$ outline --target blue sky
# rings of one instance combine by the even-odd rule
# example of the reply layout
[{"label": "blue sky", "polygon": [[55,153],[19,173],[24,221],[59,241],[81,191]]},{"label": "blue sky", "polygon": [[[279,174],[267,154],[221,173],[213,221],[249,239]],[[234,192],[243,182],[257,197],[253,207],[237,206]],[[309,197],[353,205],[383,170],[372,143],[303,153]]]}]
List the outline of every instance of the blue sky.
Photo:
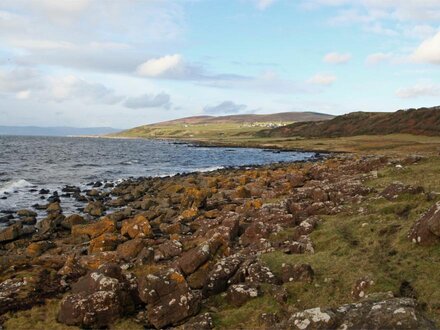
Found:
[{"label": "blue sky", "polygon": [[269,113],[289,111],[313,111],[339,114],[355,111],[392,111],[404,108],[440,105],[440,0],[142,0],[115,0],[109,1],[87,0],[3,0],[0,4],[0,125],[81,126],[110,126],[124,128],[180,117],[208,114]]}]

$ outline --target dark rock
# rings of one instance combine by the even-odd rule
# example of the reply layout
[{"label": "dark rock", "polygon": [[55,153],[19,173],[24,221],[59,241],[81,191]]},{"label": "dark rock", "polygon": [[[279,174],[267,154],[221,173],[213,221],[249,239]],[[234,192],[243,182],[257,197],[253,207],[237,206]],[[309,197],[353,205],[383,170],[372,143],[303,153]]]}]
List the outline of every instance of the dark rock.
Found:
[{"label": "dark rock", "polygon": [[352,289],[351,294],[353,298],[358,299],[363,298],[365,297],[367,292],[366,292],[370,286],[374,284],[374,282],[367,277],[364,277],[357,280]]},{"label": "dark rock", "polygon": [[155,254],[154,258],[156,262],[162,260],[167,260],[174,257],[179,256],[182,252],[182,245],[179,241],[175,240],[167,240],[167,241],[157,246],[157,249],[155,250]]},{"label": "dark rock", "polygon": [[314,276],[314,272],[311,266],[307,264],[282,264],[282,279],[284,283],[293,282],[305,282],[312,283]]},{"label": "dark rock", "polygon": [[97,217],[101,216],[105,213],[106,209],[102,202],[98,201],[93,201],[95,202],[89,202],[86,206],[84,210],[84,212]]},{"label": "dark rock", "polygon": [[208,313],[204,313],[196,316],[192,318],[183,324],[182,329],[183,330],[209,330],[214,328],[213,320],[210,314]]},{"label": "dark rock", "polygon": [[63,218],[65,219],[61,222],[61,226],[66,229],[68,229],[70,230],[73,226],[83,224],[87,223],[86,222],[86,220],[81,216],[77,214],[73,214]]},{"label": "dark rock", "polygon": [[288,326],[297,329],[362,329],[436,329],[435,325],[422,314],[417,307],[415,300],[408,298],[393,298],[387,300],[376,302],[370,301],[366,301],[355,304],[343,305],[336,309],[327,309],[315,308],[296,313],[291,316],[288,321]]},{"label": "dark rock", "polygon": [[137,257],[142,250],[145,246],[145,244],[143,240],[139,238],[129,240],[117,246],[117,252],[120,258],[124,260],[129,261]]},{"label": "dark rock", "polygon": [[440,202],[438,202],[427,211],[420,219],[415,222],[408,235],[408,238],[414,243],[425,246],[436,244],[440,241]]},{"label": "dark rock", "polygon": [[239,284],[235,284],[228,287],[226,298],[229,303],[234,306],[239,307],[243,305],[250,300],[259,296],[260,294],[260,290],[258,285]]},{"label": "dark rock", "polygon": [[37,213],[33,211],[25,209],[22,209],[17,211],[17,215],[21,217],[36,217],[37,215]]},{"label": "dark rock", "polygon": [[21,223],[16,223],[6,228],[1,231],[0,232],[0,242],[5,242],[12,241],[18,238],[22,233],[22,229],[23,227]]},{"label": "dark rock", "polygon": [[397,199],[400,195],[407,194],[413,194],[413,195],[422,193],[424,192],[424,188],[419,186],[420,187],[415,187],[398,182],[394,182],[384,189],[380,194],[383,197],[391,201]]},{"label": "dark rock", "polygon": [[214,265],[213,269],[210,273],[203,289],[203,295],[206,297],[217,294],[223,292],[227,289],[228,284],[228,280],[234,275],[243,261],[243,257],[237,254],[225,258],[220,261]]},{"label": "dark rock", "polygon": [[39,192],[39,194],[45,195],[43,194],[49,194],[50,192],[50,190],[46,189],[40,189]]},{"label": "dark rock", "polygon": [[72,286],[72,293],[64,297],[60,304],[60,310],[58,314],[58,321],[65,324],[91,328],[98,328],[105,327],[112,323],[120,317],[133,312],[135,304],[133,293],[136,288],[135,282],[132,279],[125,276],[118,265],[110,264],[101,267],[96,271],[89,273]]},{"label": "dark rock", "polygon": [[185,280],[182,274],[174,269],[167,269],[155,274],[150,274],[145,277],[141,278],[139,285],[139,292],[141,300],[147,304],[147,314],[148,320],[152,325],[158,329],[171,325],[175,325],[196,314],[200,308],[201,297],[200,292],[191,290]]}]

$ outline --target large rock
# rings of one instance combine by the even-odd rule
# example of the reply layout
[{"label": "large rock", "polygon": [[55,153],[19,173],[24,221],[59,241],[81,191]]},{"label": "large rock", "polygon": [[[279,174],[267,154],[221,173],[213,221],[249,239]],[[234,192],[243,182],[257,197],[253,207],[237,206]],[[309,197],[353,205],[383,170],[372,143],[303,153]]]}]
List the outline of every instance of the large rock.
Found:
[{"label": "large rock", "polygon": [[129,240],[119,245],[118,244],[117,250],[118,256],[124,260],[129,261],[132,259],[136,258],[145,246],[145,244],[143,240],[139,238]]},{"label": "large rock", "polygon": [[419,194],[424,192],[424,188],[420,186],[416,187],[415,187],[408,185],[404,185],[403,183],[399,182],[394,182],[385,188],[380,194],[383,197],[390,201],[397,199],[400,196],[404,194]]},{"label": "large rock", "polygon": [[315,308],[306,310],[293,314],[288,321],[288,327],[295,329],[351,329],[355,330],[360,329],[370,330],[379,329],[436,329],[434,323],[428,320],[417,308],[416,300],[408,298],[393,298],[386,300],[377,302],[371,301],[365,301],[354,304],[343,305],[336,309],[327,309]]},{"label": "large rock", "polygon": [[74,225],[72,228],[72,236],[75,237],[85,235],[92,239],[97,237],[105,233],[110,233],[116,231],[116,222],[107,217],[103,217],[102,219],[93,223],[84,225]]},{"label": "large rock", "polygon": [[122,316],[133,312],[135,302],[133,297],[136,287],[135,282],[131,279],[122,274],[120,267],[116,265],[109,264],[101,267],[96,271],[89,273],[72,286],[72,293],[63,298],[60,304],[60,310],[58,314],[58,321],[64,324],[90,328],[97,328],[106,327]]},{"label": "large rock", "polygon": [[147,218],[142,215],[138,215],[133,218],[123,221],[121,230],[121,234],[127,236],[131,238],[146,238],[152,236],[152,231],[151,226]]},{"label": "large rock", "polygon": [[187,275],[191,274],[195,271],[202,265],[208,261],[215,253],[221,244],[217,235],[211,239],[188,251],[183,254],[178,260],[178,264],[183,273]]},{"label": "large rock", "polygon": [[0,283],[0,315],[1,315],[7,312],[11,312],[23,309],[28,309],[37,304],[41,304],[48,298],[60,293],[62,290],[60,283],[60,276],[51,274],[48,270],[46,270],[39,267],[38,268],[28,269],[24,274],[17,273],[15,278],[7,279]]},{"label": "large rock", "polygon": [[235,284],[230,286],[227,292],[226,298],[229,303],[234,306],[239,307],[243,305],[251,299],[256,298],[260,295],[260,290],[257,285],[239,284]]},{"label": "large rock", "polygon": [[440,239],[440,202],[437,202],[434,206],[429,209],[427,213],[426,213],[418,220],[416,222],[411,229],[408,235],[408,237],[412,242],[420,245],[427,246],[439,243]]},{"label": "large rock", "polygon": [[61,222],[61,226],[65,228],[70,230],[73,226],[77,225],[84,224],[86,223],[85,219],[81,216],[77,214],[73,214],[68,216]]},{"label": "large rock", "polygon": [[15,224],[14,224],[1,231],[0,232],[0,242],[5,242],[12,241],[16,239],[20,236],[22,231],[22,227],[23,227],[21,223],[17,223]]},{"label": "large rock", "polygon": [[98,201],[92,201],[87,204],[84,210],[84,212],[97,217],[104,215],[106,209],[102,202]]},{"label": "large rock", "polygon": [[182,245],[179,241],[175,240],[168,240],[163,243],[159,245],[155,251],[154,259],[156,262],[162,260],[167,260],[177,256],[181,255],[182,251]]},{"label": "large rock", "polygon": [[208,278],[203,288],[203,296],[207,297],[223,292],[227,289],[229,283],[228,282],[233,276],[237,271],[239,267],[243,261],[243,257],[238,254],[224,258],[220,261],[214,265],[212,270],[209,274]]},{"label": "large rock", "polygon": [[163,328],[167,326],[179,324],[184,320],[198,313],[201,301],[201,295],[199,291],[192,291],[189,287],[181,273],[174,269],[170,268],[161,271],[155,274],[150,274],[140,279],[139,288],[140,299],[147,304],[147,317],[149,322],[158,329]]},{"label": "large rock", "polygon": [[27,256],[35,257],[39,256],[49,249],[55,247],[54,243],[50,241],[39,241],[41,242],[36,242],[32,243],[27,247],[26,252]]},{"label": "large rock", "polygon": [[114,233],[105,233],[95,238],[90,241],[89,252],[89,254],[98,253],[96,252],[112,251],[116,250],[117,247],[122,240],[121,236]]},{"label": "large rock", "polygon": [[313,281],[314,276],[314,272],[311,266],[307,264],[282,264],[282,279],[284,283],[293,282],[307,282],[309,283]]}]

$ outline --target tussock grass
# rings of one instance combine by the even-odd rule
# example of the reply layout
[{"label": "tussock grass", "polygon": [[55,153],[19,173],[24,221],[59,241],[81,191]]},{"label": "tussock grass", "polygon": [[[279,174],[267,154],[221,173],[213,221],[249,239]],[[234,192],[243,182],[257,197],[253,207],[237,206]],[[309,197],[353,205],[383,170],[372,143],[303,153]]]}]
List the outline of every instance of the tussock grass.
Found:
[{"label": "tussock grass", "polygon": [[[282,263],[309,263],[315,271],[315,279],[312,284],[302,283],[288,283],[284,285],[289,294],[289,312],[316,307],[335,307],[355,301],[351,294],[352,287],[359,278],[367,277],[375,282],[366,293],[392,291],[396,296],[400,295],[400,288],[403,282],[409,282],[416,292],[419,303],[424,306],[429,317],[440,323],[440,291],[439,284],[440,246],[422,247],[415,245],[407,239],[407,235],[414,222],[438,200],[440,196],[430,201],[425,194],[400,196],[396,201],[389,201],[373,193],[363,203],[351,205],[342,213],[335,215],[322,217],[322,221],[311,235],[316,254],[288,255],[278,251],[263,255],[260,259],[274,272],[280,274]],[[374,188],[379,192],[389,184],[395,181],[400,181],[406,184],[421,185],[428,191],[440,191],[440,158],[430,158],[420,163],[407,167],[403,170],[388,168],[380,172],[377,179],[370,180],[366,184]],[[219,328],[259,326],[252,314],[259,315],[267,310],[282,311],[282,306],[268,297],[255,299],[239,309],[227,308],[214,315],[216,324]],[[270,238],[274,240],[283,237],[289,237],[291,229],[286,230]]]}]

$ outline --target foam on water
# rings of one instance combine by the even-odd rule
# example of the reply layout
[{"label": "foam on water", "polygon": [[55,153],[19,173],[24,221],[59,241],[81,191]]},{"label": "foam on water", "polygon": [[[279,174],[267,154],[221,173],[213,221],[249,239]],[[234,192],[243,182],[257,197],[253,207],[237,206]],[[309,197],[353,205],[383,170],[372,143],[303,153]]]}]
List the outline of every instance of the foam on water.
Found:
[{"label": "foam on water", "polygon": [[33,184],[28,181],[23,179],[18,179],[20,180],[15,180],[9,181],[4,184],[0,187],[0,194],[11,193],[24,189],[24,188],[28,188],[33,186]]}]

